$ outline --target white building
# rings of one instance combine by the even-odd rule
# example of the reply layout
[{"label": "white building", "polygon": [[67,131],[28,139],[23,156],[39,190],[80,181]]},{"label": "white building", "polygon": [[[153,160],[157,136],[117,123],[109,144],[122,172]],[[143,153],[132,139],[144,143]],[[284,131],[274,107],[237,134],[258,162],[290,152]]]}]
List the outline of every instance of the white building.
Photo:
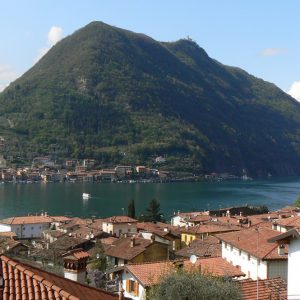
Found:
[{"label": "white building", "polygon": [[272,229],[276,230],[283,233],[288,231],[291,229],[300,227],[300,216],[292,216],[292,217],[280,219],[275,221],[272,225]]},{"label": "white building", "polygon": [[271,241],[276,241],[279,247],[283,245],[288,244],[288,274],[287,278],[288,288],[288,300],[296,300],[300,299],[300,286],[299,281],[300,259],[300,234],[299,229],[293,229],[289,231],[282,234],[271,239]]},{"label": "white building", "polygon": [[57,224],[58,220],[54,217],[46,216],[43,215],[39,216],[29,216],[13,217],[6,219],[0,220],[0,232],[14,232],[17,236],[18,239],[35,238],[41,238],[43,231],[49,229],[52,223]]},{"label": "white building", "polygon": [[201,215],[208,219],[210,218],[202,214],[204,213],[202,212],[182,212],[182,213],[178,211],[177,214],[174,211],[174,215],[171,219],[171,225],[175,226],[184,227],[188,225],[188,222],[189,220]]},{"label": "white building", "polygon": [[222,242],[222,257],[235,266],[240,266],[241,270],[245,273],[247,278],[255,279],[265,279],[279,277],[285,280],[287,279],[287,249],[280,247],[274,242],[270,243],[268,240],[279,234],[270,228],[261,228],[250,228],[250,229],[233,232],[216,235]]},{"label": "white building", "polygon": [[126,216],[114,216],[103,220],[102,225],[102,230],[107,233],[108,233],[117,237],[124,236],[126,235],[129,236],[133,235],[137,233],[137,220]]}]

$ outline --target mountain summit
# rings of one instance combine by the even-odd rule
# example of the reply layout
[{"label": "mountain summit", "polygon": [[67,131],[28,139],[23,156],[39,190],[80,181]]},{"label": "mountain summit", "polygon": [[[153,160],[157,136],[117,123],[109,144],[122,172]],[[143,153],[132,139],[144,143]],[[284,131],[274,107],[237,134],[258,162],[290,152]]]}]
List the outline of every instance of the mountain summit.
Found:
[{"label": "mountain summit", "polygon": [[226,66],[209,57],[207,53],[192,40],[184,39],[174,42],[159,42],[147,36],[110,26],[101,22],[92,22],[56,44],[39,62],[0,94],[0,134],[7,142],[4,154],[29,158],[43,154],[51,154],[57,157],[94,157],[104,164],[115,163],[151,163],[155,156],[167,156],[167,168],[177,170],[187,170],[195,172],[222,172],[241,173],[244,168],[251,175],[277,175],[300,174],[300,104],[274,85],[257,78],[238,68]]}]

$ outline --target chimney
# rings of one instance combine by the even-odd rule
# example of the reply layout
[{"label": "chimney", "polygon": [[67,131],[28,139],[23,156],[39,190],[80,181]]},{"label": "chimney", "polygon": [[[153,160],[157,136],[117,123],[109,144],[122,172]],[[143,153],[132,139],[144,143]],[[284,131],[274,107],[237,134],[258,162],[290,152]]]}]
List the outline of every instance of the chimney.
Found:
[{"label": "chimney", "polygon": [[248,227],[251,227],[251,223],[252,223],[250,219],[248,222]]},{"label": "chimney", "polygon": [[151,238],[151,243],[154,243],[155,241],[155,237],[152,233]]},{"label": "chimney", "polygon": [[278,246],[278,255],[282,255],[280,256],[285,255],[285,248],[283,244],[279,245]]},{"label": "chimney", "polygon": [[130,247],[134,247],[136,245],[135,241],[136,243],[135,238],[136,237],[131,237],[130,243]]},{"label": "chimney", "polygon": [[89,258],[89,254],[81,249],[75,249],[69,251],[63,255],[64,267],[64,277],[71,280],[76,281],[80,283],[85,283],[87,270],[86,268],[88,259]]}]

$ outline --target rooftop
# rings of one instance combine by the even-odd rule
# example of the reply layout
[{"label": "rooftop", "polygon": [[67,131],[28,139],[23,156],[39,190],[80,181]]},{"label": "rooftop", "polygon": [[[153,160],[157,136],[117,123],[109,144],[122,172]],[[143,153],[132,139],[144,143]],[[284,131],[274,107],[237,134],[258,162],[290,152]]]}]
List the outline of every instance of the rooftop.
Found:
[{"label": "rooftop", "polygon": [[103,219],[103,222],[111,223],[115,224],[120,223],[135,223],[139,222],[135,219],[131,218],[127,216],[113,216],[105,219]]},{"label": "rooftop", "polygon": [[216,258],[198,259],[194,266],[189,260],[183,261],[166,261],[156,262],[137,264],[130,264],[125,267],[143,286],[149,286],[153,285],[158,284],[161,279],[161,277],[169,274],[174,271],[176,266],[182,266],[185,270],[190,271],[198,271],[205,274],[210,274],[214,276],[226,276],[235,277],[246,276],[238,267],[234,267],[224,259],[220,257]]},{"label": "rooftop", "polygon": [[[258,280],[258,285],[259,299],[262,300],[287,300],[287,284],[283,279],[279,278],[273,278],[271,279]],[[248,280],[243,280],[239,281],[243,295],[243,300],[257,300],[257,281],[246,279]]]},{"label": "rooftop", "polygon": [[260,227],[262,228],[252,228],[244,230],[237,232],[233,232],[221,234],[216,235],[217,238],[227,243],[252,255],[261,259],[267,260],[282,259],[287,259],[287,248],[284,255],[279,255],[277,251],[277,243],[273,242],[269,242],[268,240],[278,235],[278,231],[273,230],[268,228]]},{"label": "rooftop", "polygon": [[52,299],[63,300],[69,299],[74,300],[80,299],[85,300],[95,299],[102,300],[109,300],[118,299],[118,296],[108,292],[85,285],[79,283],[45,271],[9,258],[3,255],[1,256],[2,266],[2,273],[4,281],[3,298],[4,300],[13,299],[43,299],[48,300]]},{"label": "rooftop", "polygon": [[121,238],[112,243],[111,245],[105,248],[105,254],[109,256],[114,257],[120,258],[126,260],[130,260],[142,253],[153,243],[151,240],[138,237],[134,237],[134,244],[135,245],[131,246],[131,239],[132,238],[129,237],[125,238]]},{"label": "rooftop", "polygon": [[198,257],[220,257],[221,255],[221,244],[219,240],[216,237],[212,236],[208,236],[203,240],[199,239],[195,239],[188,247],[185,247],[179,250],[175,253],[178,256],[185,257],[189,258],[191,255],[195,255]]}]

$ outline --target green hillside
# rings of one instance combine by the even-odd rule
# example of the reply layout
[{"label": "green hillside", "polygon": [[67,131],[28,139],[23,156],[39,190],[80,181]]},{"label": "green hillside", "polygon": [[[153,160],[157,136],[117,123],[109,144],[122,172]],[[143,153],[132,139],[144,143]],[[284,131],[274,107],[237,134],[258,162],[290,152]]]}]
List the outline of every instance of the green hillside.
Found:
[{"label": "green hillside", "polygon": [[226,66],[210,58],[205,51],[194,42],[186,39],[171,43],[157,42],[150,37],[110,26],[100,22],[92,22],[57,44],[32,68],[0,94],[0,135],[8,141],[4,154],[29,159],[40,154],[49,154],[63,158],[72,157],[76,158],[93,157],[105,166],[111,163],[132,163],[151,164],[155,156],[162,155],[167,157],[166,169],[187,170],[199,173],[216,171],[240,174],[243,169],[254,176],[270,173],[274,175],[300,174],[300,104],[274,85],[252,76],[240,69]]}]

